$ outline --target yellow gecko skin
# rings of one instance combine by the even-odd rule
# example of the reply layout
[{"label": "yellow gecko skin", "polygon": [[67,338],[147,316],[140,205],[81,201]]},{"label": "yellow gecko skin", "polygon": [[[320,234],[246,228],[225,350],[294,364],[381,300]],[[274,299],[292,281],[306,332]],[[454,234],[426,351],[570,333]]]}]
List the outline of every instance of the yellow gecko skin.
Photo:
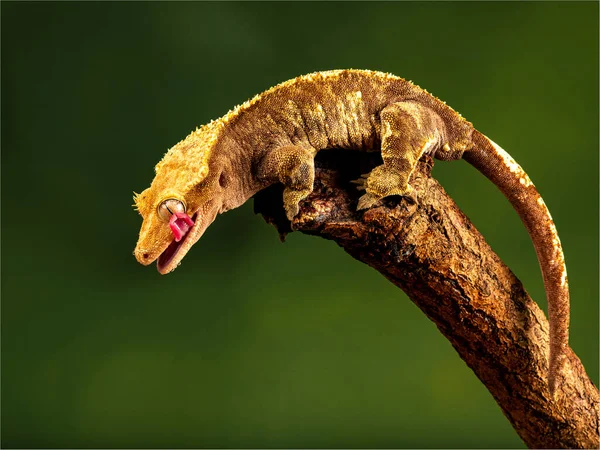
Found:
[{"label": "yellow gecko skin", "polygon": [[277,182],[284,185],[283,203],[288,219],[292,220],[299,212],[299,203],[312,192],[314,177],[314,157],[319,150],[335,148],[381,152],[383,163],[355,182],[364,193],[358,200],[357,209],[372,208],[381,199],[390,195],[413,196],[408,180],[419,159],[426,154],[444,160],[464,159],[475,167],[499,188],[517,211],[531,236],[543,274],[549,308],[550,340],[549,388],[553,393],[562,369],[568,347],[569,309],[569,290],[563,253],[556,229],[546,205],[528,176],[509,154],[476,129],[449,106],[413,83],[390,74],[361,70],[335,70],[304,75],[280,84],[235,108],[224,116],[196,130],[168,151],[155,168],[156,175],[150,187],[134,197],[136,207],[144,219],[134,254],[139,263],[146,265],[156,261],[159,272],[165,274],[174,270],[187,252],[219,214],[241,205],[259,191]]}]

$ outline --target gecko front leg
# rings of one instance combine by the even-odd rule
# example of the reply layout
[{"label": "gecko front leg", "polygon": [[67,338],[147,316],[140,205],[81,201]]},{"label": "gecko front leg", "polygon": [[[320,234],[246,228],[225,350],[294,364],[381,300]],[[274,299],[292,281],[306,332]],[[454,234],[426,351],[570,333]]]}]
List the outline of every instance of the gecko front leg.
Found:
[{"label": "gecko front leg", "polygon": [[258,168],[258,177],[263,180],[274,182],[280,182],[285,186],[283,194],[283,202],[287,218],[291,221],[299,213],[299,203],[311,193],[313,188],[315,174],[314,165],[314,157],[316,153],[316,149],[291,145],[276,148],[268,152],[266,156],[262,159]]},{"label": "gecko front leg", "polygon": [[382,198],[392,195],[400,195],[409,197],[416,200],[408,181],[418,161],[425,153],[433,151],[441,144],[444,131],[444,124],[441,118],[430,109],[415,102],[397,102],[386,107],[380,112],[381,126],[381,152],[383,164],[375,168],[361,180],[355,181],[367,192],[359,198],[357,209],[361,210],[371,207]]}]

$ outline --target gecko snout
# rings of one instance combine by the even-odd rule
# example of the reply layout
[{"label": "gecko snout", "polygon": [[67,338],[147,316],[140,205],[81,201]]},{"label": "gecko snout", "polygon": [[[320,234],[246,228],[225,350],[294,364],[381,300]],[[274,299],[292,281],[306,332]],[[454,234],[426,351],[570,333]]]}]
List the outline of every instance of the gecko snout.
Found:
[{"label": "gecko snout", "polygon": [[140,249],[136,248],[133,253],[139,263],[143,265],[149,265],[155,259],[151,258],[151,257],[149,252],[145,249]]}]

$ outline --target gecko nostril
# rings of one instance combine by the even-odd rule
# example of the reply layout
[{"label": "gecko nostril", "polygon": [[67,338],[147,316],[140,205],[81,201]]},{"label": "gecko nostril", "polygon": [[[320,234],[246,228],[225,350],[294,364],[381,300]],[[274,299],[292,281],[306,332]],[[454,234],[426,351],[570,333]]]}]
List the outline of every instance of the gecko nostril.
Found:
[{"label": "gecko nostril", "polygon": [[147,259],[149,257],[148,253],[145,253],[142,255],[144,259]]}]

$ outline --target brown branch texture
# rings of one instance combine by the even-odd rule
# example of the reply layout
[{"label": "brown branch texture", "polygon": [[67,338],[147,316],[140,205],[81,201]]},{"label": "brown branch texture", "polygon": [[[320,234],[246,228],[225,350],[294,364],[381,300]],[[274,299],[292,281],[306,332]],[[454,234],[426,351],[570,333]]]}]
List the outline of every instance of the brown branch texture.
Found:
[{"label": "brown branch texture", "polygon": [[430,175],[432,160],[421,161],[411,180],[418,199],[416,204],[398,197],[390,197],[367,211],[356,212],[358,193],[348,181],[376,166],[379,155],[331,151],[318,154],[314,192],[302,203],[300,213],[290,225],[281,207],[281,186],[273,186],[255,196],[255,209],[277,228],[282,236],[293,230],[333,240],[356,259],[374,268],[402,290],[434,323],[491,393],[519,435],[529,448],[599,448],[599,394],[576,355],[569,351],[565,377],[552,399],[547,383],[549,340],[549,326],[545,315],[528,295],[520,282],[491,249],[484,239],[438,183]]}]

